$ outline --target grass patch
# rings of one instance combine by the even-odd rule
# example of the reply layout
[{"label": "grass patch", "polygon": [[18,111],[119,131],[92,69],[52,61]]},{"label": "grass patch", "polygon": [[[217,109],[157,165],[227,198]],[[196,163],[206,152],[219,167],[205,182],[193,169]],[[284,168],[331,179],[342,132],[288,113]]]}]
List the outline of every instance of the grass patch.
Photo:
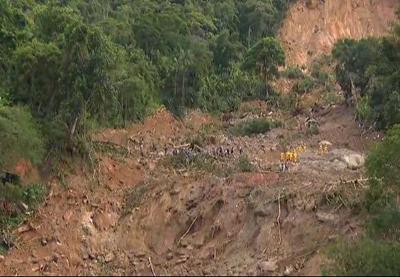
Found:
[{"label": "grass patch", "polygon": [[267,119],[263,118],[259,118],[257,119],[253,119],[238,123],[236,126],[231,127],[228,131],[232,134],[236,136],[248,136],[256,134],[262,134],[267,132],[274,128],[280,127],[282,124],[278,121],[274,121]]}]

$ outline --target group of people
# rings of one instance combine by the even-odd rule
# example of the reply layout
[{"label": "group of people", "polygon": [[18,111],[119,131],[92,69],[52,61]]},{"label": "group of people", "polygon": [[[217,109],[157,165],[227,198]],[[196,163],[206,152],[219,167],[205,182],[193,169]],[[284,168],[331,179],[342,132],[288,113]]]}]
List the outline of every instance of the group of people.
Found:
[{"label": "group of people", "polygon": [[231,157],[235,155],[237,153],[242,156],[244,150],[240,147],[236,149],[234,148],[236,147],[225,147],[221,146],[215,147],[208,149],[203,149],[197,146],[191,145],[187,147],[178,148],[174,148],[171,152],[166,147],[165,152],[166,154],[170,153],[173,156],[181,155],[181,154],[185,155],[188,159],[190,159],[196,155],[199,154],[206,154],[215,157]]},{"label": "group of people", "polygon": [[294,164],[299,162],[299,156],[300,154],[305,152],[306,150],[306,146],[304,145],[302,145],[295,148],[285,152],[282,152],[280,155],[280,169],[283,173],[284,172],[289,170],[289,164]]}]

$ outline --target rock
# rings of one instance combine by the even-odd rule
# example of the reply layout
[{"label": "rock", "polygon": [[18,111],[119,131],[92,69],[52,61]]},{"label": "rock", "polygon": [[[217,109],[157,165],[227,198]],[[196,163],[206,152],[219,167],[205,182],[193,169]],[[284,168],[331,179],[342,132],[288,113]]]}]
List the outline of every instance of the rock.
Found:
[{"label": "rock", "polygon": [[46,246],[48,242],[46,242],[48,241],[44,238],[41,239],[41,244],[42,246]]},{"label": "rock", "polygon": [[147,255],[146,254],[142,252],[139,252],[134,255],[138,258],[143,258]]},{"label": "rock", "polygon": [[115,257],[113,253],[111,252],[109,253],[105,256],[104,261],[107,263],[111,262]]},{"label": "rock", "polygon": [[365,162],[365,158],[363,155],[357,154],[349,154],[351,155],[347,155],[343,156],[343,160],[346,164],[349,169],[354,170],[358,169],[364,166]]},{"label": "rock", "polygon": [[21,205],[25,211],[25,212],[29,211],[29,209],[28,205],[23,202],[21,202]]},{"label": "rock", "polygon": [[324,212],[317,212],[316,215],[317,219],[321,222],[329,222],[331,223],[335,221],[336,219],[336,215]]},{"label": "rock", "polygon": [[73,212],[72,210],[68,210],[68,212],[67,210],[63,216],[63,218],[65,221],[69,221],[73,213]]},{"label": "rock", "polygon": [[275,260],[269,260],[267,261],[263,261],[259,263],[258,263],[257,267],[261,274],[265,275],[265,274],[273,272],[277,270],[278,268],[277,264]]},{"label": "rock", "polygon": [[173,253],[169,252],[166,257],[168,261],[169,260],[172,260],[173,258]]},{"label": "rock", "polygon": [[26,225],[23,225],[17,229],[18,234],[19,233],[23,233],[31,230],[30,226]]},{"label": "rock", "polygon": [[294,269],[293,266],[289,265],[291,266],[286,267],[284,272],[283,274],[284,276],[288,276],[293,273]]},{"label": "rock", "polygon": [[5,257],[2,255],[0,255],[0,262],[4,261]]},{"label": "rock", "polygon": [[101,212],[94,214],[93,220],[94,226],[100,231],[105,231],[109,229],[115,225],[117,220],[117,215],[113,213],[99,213]]},{"label": "rock", "polygon": [[148,162],[148,167],[150,171],[153,171],[156,167],[156,163],[151,161]]},{"label": "rock", "polygon": [[332,143],[328,141],[324,140],[320,142],[319,141],[319,145],[323,145],[332,146]]}]

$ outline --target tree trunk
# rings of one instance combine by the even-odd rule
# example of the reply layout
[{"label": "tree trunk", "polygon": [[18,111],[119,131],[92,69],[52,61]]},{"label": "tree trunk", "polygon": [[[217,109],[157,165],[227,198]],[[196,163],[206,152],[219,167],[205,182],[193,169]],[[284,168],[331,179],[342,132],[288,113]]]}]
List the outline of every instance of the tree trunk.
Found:
[{"label": "tree trunk", "polygon": [[74,121],[71,127],[69,137],[71,143],[73,138],[73,137],[75,133],[77,124],[79,119],[79,115],[77,116],[76,116]]},{"label": "tree trunk", "polygon": [[184,70],[182,77],[182,108],[184,107],[185,99],[185,72]]},{"label": "tree trunk", "polygon": [[265,94],[266,100],[269,98],[269,94],[267,81],[268,77],[267,79],[267,75],[268,74],[264,73],[264,84]]},{"label": "tree trunk", "polygon": [[352,77],[350,77],[351,85],[351,93],[354,100],[354,103],[357,108],[358,105],[358,98],[357,94],[353,81]]}]

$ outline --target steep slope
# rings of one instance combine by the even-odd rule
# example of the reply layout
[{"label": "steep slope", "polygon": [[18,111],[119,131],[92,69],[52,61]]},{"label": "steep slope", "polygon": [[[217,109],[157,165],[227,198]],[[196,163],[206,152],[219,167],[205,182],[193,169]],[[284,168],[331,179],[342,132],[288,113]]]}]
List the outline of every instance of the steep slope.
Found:
[{"label": "steep slope", "polygon": [[347,37],[357,39],[369,36],[382,36],[390,30],[391,23],[396,19],[396,9],[399,3],[399,0],[299,0],[290,9],[280,32],[280,38],[284,46],[287,57],[287,63],[290,65],[307,65],[317,56],[324,53],[329,53],[337,40]]}]

